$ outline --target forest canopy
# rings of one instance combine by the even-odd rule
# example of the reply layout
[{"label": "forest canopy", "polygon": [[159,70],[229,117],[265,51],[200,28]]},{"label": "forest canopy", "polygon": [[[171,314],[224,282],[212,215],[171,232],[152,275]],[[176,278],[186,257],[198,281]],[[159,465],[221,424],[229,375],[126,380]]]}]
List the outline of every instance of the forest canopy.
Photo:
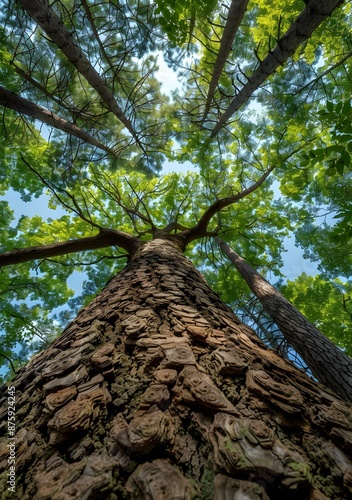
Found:
[{"label": "forest canopy", "polygon": [[[133,235],[145,241],[167,233],[186,235],[186,253],[221,297],[258,332],[269,331],[266,341],[277,347],[280,339],[268,322],[243,280],[224,258],[213,237],[219,235],[288,298],[336,344],[351,356],[352,309],[351,268],[352,237],[351,172],[352,140],[352,34],[351,3],[338,0],[288,0],[278,6],[274,2],[183,0],[176,2],[140,0],[80,1],[11,0],[1,2],[0,55],[1,154],[1,279],[0,362],[11,371],[54,336],[86,304],[127,261],[126,245],[120,235]],[[292,236],[306,258],[317,263],[317,276],[300,275],[288,281],[282,270],[285,237]],[[14,216],[14,192],[25,202],[44,200],[48,208],[31,215]],[[165,65],[174,72],[175,90],[167,92],[161,67]],[[83,276],[80,294],[72,290],[72,277]],[[51,249],[42,255],[38,249],[50,245]]]}]

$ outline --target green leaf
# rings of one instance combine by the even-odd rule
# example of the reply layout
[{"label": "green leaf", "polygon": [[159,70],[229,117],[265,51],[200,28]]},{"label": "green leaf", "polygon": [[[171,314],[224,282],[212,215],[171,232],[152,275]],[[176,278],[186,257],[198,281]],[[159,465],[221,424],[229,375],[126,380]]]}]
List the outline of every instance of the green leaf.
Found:
[{"label": "green leaf", "polygon": [[327,172],[325,172],[327,176],[332,177],[336,175],[336,168],[332,167],[330,167],[325,171]]},{"label": "green leaf", "polygon": [[351,157],[349,153],[345,150],[341,153],[341,154],[339,163],[347,167],[349,167],[351,162]]},{"label": "green leaf", "polygon": [[334,105],[331,101],[327,101],[326,104],[326,109],[329,111],[327,112],[333,113],[334,109]]},{"label": "green leaf", "polygon": [[336,161],[335,167],[337,172],[342,176],[343,176],[345,165],[343,162],[338,161],[337,163]]},{"label": "green leaf", "polygon": [[351,114],[352,110],[351,102],[347,100],[343,103],[342,112],[343,115],[348,116]]},{"label": "green leaf", "polygon": [[336,104],[336,106],[335,110],[336,114],[340,114],[342,109],[343,103],[344,102],[340,101]]}]

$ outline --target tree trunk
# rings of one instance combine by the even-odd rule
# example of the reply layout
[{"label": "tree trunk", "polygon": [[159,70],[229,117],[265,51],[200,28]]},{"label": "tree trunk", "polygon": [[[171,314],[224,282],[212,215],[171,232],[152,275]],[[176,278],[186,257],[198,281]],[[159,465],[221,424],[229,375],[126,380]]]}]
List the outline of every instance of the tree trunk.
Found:
[{"label": "tree trunk", "polygon": [[15,498],[9,488],[13,477],[8,460],[16,452],[16,497],[22,500],[109,499],[244,499],[347,499],[352,488],[352,461],[351,408],[263,345],[248,327],[242,324],[208,287],[199,273],[170,240],[158,239],[144,245],[131,256],[131,262],[106,287],[49,348],[33,358],[11,384],[16,390],[16,436],[12,436],[12,423],[7,423],[8,396],[14,393],[11,387],[2,389],[2,414],[0,458],[2,498]]},{"label": "tree trunk", "polygon": [[32,102],[1,86],[0,87],[0,105],[14,110],[22,114],[30,116],[39,121],[73,136],[77,137],[83,141],[96,147],[114,156],[116,156],[113,150],[100,142],[83,130],[78,127],[74,124],[60,117],[54,113]]},{"label": "tree trunk", "polygon": [[241,257],[236,253],[221,239],[217,238],[221,248],[246,281],[252,291],[258,298],[266,311],[279,327],[284,336],[294,347],[307,364],[316,378],[343,398],[352,401],[352,359],[347,356],[325,336],[287,300]]},{"label": "tree trunk", "polygon": [[334,10],[341,4],[343,0],[308,0],[304,9],[292,24],[288,30],[279,40],[275,48],[269,52],[269,53],[248,79],[243,87],[234,98],[227,109],[221,116],[213,130],[211,136],[214,137],[233,115],[239,109],[246,103],[253,94],[269,76],[273,74],[279,66],[283,65],[288,58],[292,55],[303,42],[309,38],[317,27],[326,19],[331,15]]},{"label": "tree trunk", "polygon": [[51,39],[78,71],[96,91],[100,96],[108,108],[123,124],[131,134],[138,142],[138,137],[130,120],[126,116],[116,101],[113,94],[88,59],[69,31],[61,21],[49,4],[47,0],[18,0],[18,2]]}]

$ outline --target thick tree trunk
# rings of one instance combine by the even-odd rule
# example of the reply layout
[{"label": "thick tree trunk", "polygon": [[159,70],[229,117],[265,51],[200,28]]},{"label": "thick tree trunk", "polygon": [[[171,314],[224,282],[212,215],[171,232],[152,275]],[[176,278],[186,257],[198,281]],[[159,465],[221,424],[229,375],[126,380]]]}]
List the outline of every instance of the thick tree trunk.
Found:
[{"label": "thick tree trunk", "polygon": [[16,436],[11,440],[12,426],[7,422],[9,396],[14,390],[3,387],[0,459],[2,498],[15,498],[10,490],[9,455],[15,449],[16,497],[22,500],[102,499],[234,499],[346,499],[352,489],[351,434],[351,409],[322,386],[313,382],[301,372],[262,345],[249,328],[242,324],[208,287],[201,276],[171,241],[158,239],[143,246],[131,257],[131,261],[46,351],[34,357],[12,383],[16,391]]},{"label": "thick tree trunk", "polygon": [[229,259],[234,264],[253,292],[258,298],[266,311],[279,327],[284,336],[294,347],[307,364],[316,378],[343,398],[352,401],[352,359],[347,356],[325,336],[286,299],[241,257],[236,253],[221,239],[217,238],[221,248]]}]

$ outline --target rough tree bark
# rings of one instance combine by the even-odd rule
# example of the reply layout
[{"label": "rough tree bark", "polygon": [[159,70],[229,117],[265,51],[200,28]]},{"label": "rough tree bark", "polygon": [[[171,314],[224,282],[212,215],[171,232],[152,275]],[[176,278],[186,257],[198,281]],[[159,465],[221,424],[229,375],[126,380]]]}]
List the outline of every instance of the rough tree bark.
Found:
[{"label": "rough tree bark", "polygon": [[217,238],[220,247],[228,258],[235,266],[247,283],[252,291],[258,298],[266,311],[279,327],[284,336],[294,347],[307,364],[316,378],[343,398],[352,401],[352,359],[347,356],[326,337],[286,299],[241,257],[235,252],[221,239]]},{"label": "rough tree bark", "polygon": [[[171,240],[156,239],[135,251],[125,269],[119,273],[48,349],[33,358],[12,383],[16,390],[16,498],[41,500],[86,499],[231,499],[347,499],[352,489],[352,461],[351,407],[265,347],[247,326],[242,324],[209,288],[200,275]],[[2,388],[2,413],[0,458],[2,499],[14,497],[7,489],[8,446],[7,406],[8,388]]]}]

